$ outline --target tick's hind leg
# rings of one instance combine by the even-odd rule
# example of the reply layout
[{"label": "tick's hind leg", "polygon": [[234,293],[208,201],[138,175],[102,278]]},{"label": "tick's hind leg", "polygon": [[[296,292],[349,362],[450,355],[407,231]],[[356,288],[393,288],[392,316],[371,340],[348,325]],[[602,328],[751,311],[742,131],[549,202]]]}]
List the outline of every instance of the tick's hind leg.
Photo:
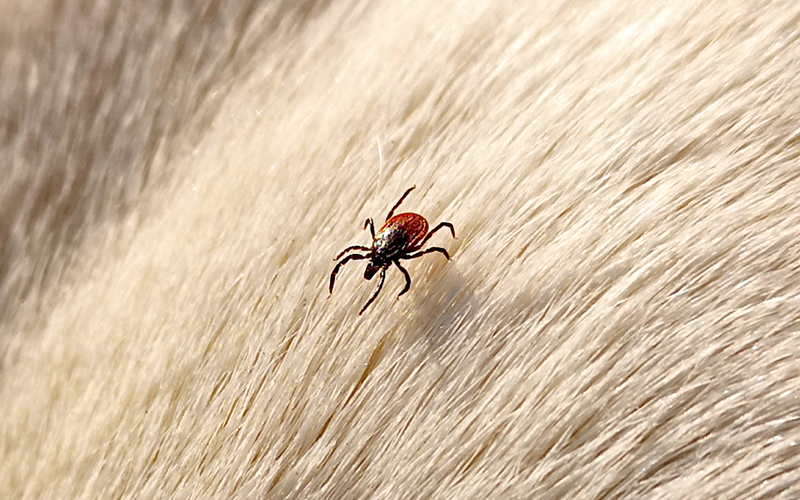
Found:
[{"label": "tick's hind leg", "polygon": [[375,238],[375,232],[373,220],[370,218],[365,221],[364,227],[365,231],[369,226],[369,228],[373,241]]},{"label": "tick's hind leg", "polygon": [[391,218],[394,213],[394,212],[400,205],[410,192],[415,189],[415,186],[410,187],[412,188],[407,189],[403,195],[402,195],[398,201],[392,208],[389,212],[386,217],[386,221],[387,221]]},{"label": "tick's hind leg", "polygon": [[339,254],[332,260],[338,260],[343,256],[350,251],[355,250],[370,251],[370,248],[365,246],[359,245],[355,245],[348,247]]},{"label": "tick's hind leg", "polygon": [[376,298],[381,290],[385,280],[386,272],[386,268],[382,268],[380,274],[378,286],[374,293],[363,307],[359,314],[361,316],[367,308]]},{"label": "tick's hind leg", "polygon": [[409,274],[405,268],[403,268],[399,261],[395,260],[394,263],[399,269],[403,274],[405,278],[405,286],[402,291],[398,294],[397,299],[404,294],[410,289],[411,283],[411,279]]},{"label": "tick's hind leg", "polygon": [[450,259],[449,255],[447,250],[441,247],[431,247],[426,250],[400,257],[402,259],[411,259],[416,258],[429,253],[436,252],[442,253],[449,261]]},{"label": "tick's hind leg", "polygon": [[369,258],[365,255],[357,254],[353,254],[348,256],[336,264],[330,276],[329,294],[331,294],[334,286],[335,278],[341,267],[348,262],[352,260],[361,260]]},{"label": "tick's hind leg", "polygon": [[454,227],[451,223],[447,222],[440,222],[437,226],[428,233],[418,246],[417,248],[422,248],[434,233],[443,228],[449,228],[453,238],[456,238]]}]

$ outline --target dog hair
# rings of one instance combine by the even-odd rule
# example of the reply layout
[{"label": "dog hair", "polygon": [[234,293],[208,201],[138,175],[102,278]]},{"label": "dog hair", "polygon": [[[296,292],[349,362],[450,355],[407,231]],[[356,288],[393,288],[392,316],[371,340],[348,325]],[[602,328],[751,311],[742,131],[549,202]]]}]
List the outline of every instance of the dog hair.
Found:
[{"label": "dog hair", "polygon": [[[181,0],[2,2],[0,105],[0,402],[0,496],[11,499],[214,498],[224,499],[719,499],[800,497],[800,87],[800,3],[710,0],[635,2],[401,1]],[[430,240],[452,256],[427,255],[406,264],[415,284],[399,299],[404,276],[390,268],[383,292],[361,317],[357,314],[376,286],[362,278],[364,262],[343,266],[331,296],[327,284],[337,253],[349,244],[371,245],[363,220],[383,217],[400,195],[414,185],[400,209],[454,224],[457,240],[442,230]]]}]

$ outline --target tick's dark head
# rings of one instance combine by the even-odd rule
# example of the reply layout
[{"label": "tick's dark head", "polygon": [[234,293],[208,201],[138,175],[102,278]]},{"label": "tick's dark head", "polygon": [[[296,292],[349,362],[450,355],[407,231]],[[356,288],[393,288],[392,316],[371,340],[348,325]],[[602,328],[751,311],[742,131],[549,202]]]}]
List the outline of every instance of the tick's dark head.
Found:
[{"label": "tick's dark head", "polygon": [[381,266],[376,265],[372,262],[369,262],[365,270],[364,277],[364,278],[368,280],[371,280],[374,275],[376,274],[379,269],[381,269]]}]

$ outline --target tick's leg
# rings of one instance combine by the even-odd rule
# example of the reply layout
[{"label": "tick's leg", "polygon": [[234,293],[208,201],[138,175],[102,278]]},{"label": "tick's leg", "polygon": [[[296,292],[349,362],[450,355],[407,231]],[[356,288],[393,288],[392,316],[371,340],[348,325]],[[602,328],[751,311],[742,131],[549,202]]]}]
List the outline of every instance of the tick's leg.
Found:
[{"label": "tick's leg", "polygon": [[334,286],[335,278],[341,267],[348,262],[352,260],[360,260],[367,259],[369,256],[358,254],[351,254],[336,264],[330,276],[329,294],[331,294]]},{"label": "tick's leg", "polygon": [[386,267],[381,269],[380,277],[377,289],[359,313],[361,316],[367,308],[376,298],[381,290],[385,280],[386,272]]},{"label": "tick's leg", "polygon": [[375,233],[373,220],[370,218],[366,220],[364,225],[364,229],[368,229],[366,228],[369,227],[372,238],[375,239]]},{"label": "tick's leg", "polygon": [[431,247],[423,251],[399,257],[401,259],[411,259],[416,258],[429,253],[436,252],[442,253],[450,261],[449,253],[444,248],[438,247]]},{"label": "tick's leg", "polygon": [[338,260],[348,252],[354,250],[370,251],[371,249],[369,247],[358,245],[354,245],[349,247],[344,250],[332,260]]},{"label": "tick's leg", "polygon": [[405,192],[394,206],[389,212],[387,216],[386,217],[386,221],[387,221],[391,218],[394,213],[394,212],[400,205],[406,197],[411,191],[415,189],[415,186],[412,186],[412,187],[406,190]]},{"label": "tick's leg", "polygon": [[454,227],[451,223],[447,222],[440,222],[434,229],[429,232],[422,241],[416,248],[422,248],[431,236],[440,229],[444,228],[446,227],[450,229],[453,238],[456,238],[455,233]]},{"label": "tick's leg", "polygon": [[403,274],[406,280],[404,289],[399,293],[398,298],[404,294],[410,289],[411,283],[411,279],[409,274],[405,268],[403,268],[399,261],[395,259],[394,263],[399,269]]}]

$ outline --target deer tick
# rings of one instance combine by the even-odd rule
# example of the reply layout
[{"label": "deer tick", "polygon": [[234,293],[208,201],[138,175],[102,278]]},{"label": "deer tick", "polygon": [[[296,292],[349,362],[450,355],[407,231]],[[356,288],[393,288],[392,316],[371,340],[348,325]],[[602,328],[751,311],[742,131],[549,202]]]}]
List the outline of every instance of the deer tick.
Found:
[{"label": "deer tick", "polygon": [[400,260],[413,259],[432,252],[440,252],[450,261],[448,251],[440,247],[431,247],[422,251],[422,248],[432,235],[442,228],[448,228],[455,239],[455,230],[450,222],[441,222],[428,233],[428,221],[422,216],[415,213],[402,213],[393,216],[394,212],[415,186],[406,191],[388,213],[384,224],[376,235],[372,218],[365,220],[364,229],[369,228],[373,240],[371,247],[356,245],[350,246],[340,253],[334,260],[338,260],[349,252],[356,250],[365,251],[365,254],[351,253],[337,263],[330,276],[329,294],[332,293],[336,276],[342,266],[353,260],[369,260],[363,276],[369,281],[380,270],[379,282],[376,290],[358,314],[361,315],[376,298],[383,287],[387,270],[392,263],[401,271],[405,278],[405,286],[399,294],[398,298],[410,290],[411,278],[406,269],[401,265]]}]

